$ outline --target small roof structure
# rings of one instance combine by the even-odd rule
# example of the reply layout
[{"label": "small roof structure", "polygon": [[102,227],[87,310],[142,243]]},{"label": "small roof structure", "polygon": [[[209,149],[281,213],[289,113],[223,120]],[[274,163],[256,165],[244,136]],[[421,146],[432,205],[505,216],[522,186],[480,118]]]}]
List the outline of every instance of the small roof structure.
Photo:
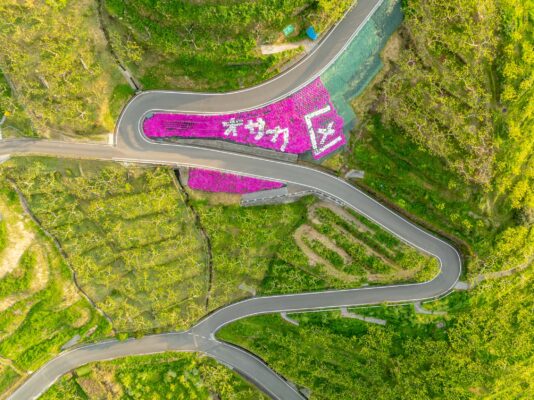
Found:
[{"label": "small roof structure", "polygon": [[313,26],[309,26],[306,30],[306,33],[308,37],[312,40],[316,40],[318,36]]},{"label": "small roof structure", "polygon": [[295,29],[293,25],[291,24],[289,25],[288,25],[283,29],[283,33],[286,37],[293,33]]}]

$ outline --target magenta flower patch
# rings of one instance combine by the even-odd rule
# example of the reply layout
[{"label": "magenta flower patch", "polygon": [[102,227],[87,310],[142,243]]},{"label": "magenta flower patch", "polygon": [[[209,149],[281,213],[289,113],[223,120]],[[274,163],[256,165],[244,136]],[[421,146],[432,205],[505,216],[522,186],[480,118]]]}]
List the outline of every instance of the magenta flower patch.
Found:
[{"label": "magenta flower patch", "polygon": [[288,153],[301,154],[311,150],[314,158],[319,159],[343,145],[346,141],[343,131],[343,119],[337,113],[332,103],[328,92],[319,77],[311,83],[292,95],[278,102],[251,111],[216,115],[205,115],[174,113],[155,113],[143,121],[143,133],[149,137],[176,137],[222,139],[244,144],[252,145]]},{"label": "magenta flower patch", "polygon": [[236,193],[241,194],[254,192],[258,191],[274,189],[282,187],[284,183],[237,175],[210,170],[191,168],[189,171],[188,186],[192,189],[200,190],[210,192],[215,192]]}]

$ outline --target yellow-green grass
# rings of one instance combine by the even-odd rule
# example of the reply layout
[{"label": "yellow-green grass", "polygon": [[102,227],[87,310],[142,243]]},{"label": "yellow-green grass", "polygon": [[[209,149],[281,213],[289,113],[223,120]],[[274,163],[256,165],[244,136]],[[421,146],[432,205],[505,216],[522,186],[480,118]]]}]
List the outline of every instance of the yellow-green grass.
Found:
[{"label": "yellow-green grass", "polygon": [[[15,0],[7,0],[0,3],[0,43],[0,69],[12,85],[7,92],[0,78],[0,111],[9,111],[4,132],[8,136],[33,135],[58,138],[72,137],[96,140],[105,139],[104,135],[113,130],[118,111],[131,94],[120,89],[126,82],[110,53],[99,23],[96,1],[86,0],[19,2]],[[11,100],[6,100],[8,93]]]},{"label": "yellow-green grass", "polygon": [[206,255],[206,245],[196,226],[193,214],[185,203],[183,195],[174,184],[170,169],[161,168],[124,167],[116,163],[40,158],[14,158],[3,166],[3,175],[14,181],[27,200],[30,208],[46,230],[56,238],[62,247],[82,289],[111,320],[116,330],[131,332],[177,329],[185,328],[203,315],[208,282]]},{"label": "yellow-green grass", "polygon": [[78,290],[72,281],[72,273],[50,239],[46,237],[24,212],[17,195],[3,178],[0,183],[0,212],[6,227],[7,236],[4,247],[0,254],[0,263],[2,267],[0,278],[0,394],[7,394],[30,373],[61,351],[62,346],[78,335],[80,342],[97,340],[109,335],[111,327],[107,322]]},{"label": "yellow-green grass", "polygon": [[89,364],[78,369],[64,377],[43,394],[42,400],[77,400],[111,398],[116,399],[161,399],[206,400],[216,398],[242,400],[262,400],[267,399],[264,395],[228,368],[216,363],[213,359],[194,353],[165,353],[156,355],[127,357],[122,359],[111,361]]}]

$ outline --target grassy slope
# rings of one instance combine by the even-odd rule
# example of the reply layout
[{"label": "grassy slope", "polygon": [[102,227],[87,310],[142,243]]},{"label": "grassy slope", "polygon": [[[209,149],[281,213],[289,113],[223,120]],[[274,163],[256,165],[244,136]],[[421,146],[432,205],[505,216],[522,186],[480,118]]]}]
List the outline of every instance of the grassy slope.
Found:
[{"label": "grassy slope", "polygon": [[114,163],[62,160],[47,158],[17,158],[3,166],[4,174],[15,181],[26,197],[32,210],[45,228],[59,240],[77,274],[79,283],[100,308],[110,316],[116,329],[130,331],[150,331],[154,329],[184,328],[202,315],[207,286],[207,271],[205,257],[205,245],[196,228],[192,214],[174,185],[168,169],[126,168]]},{"label": "grassy slope", "polygon": [[[458,27],[470,23],[462,19],[451,25],[429,26],[416,30],[420,13],[440,14],[443,10],[433,2],[423,5],[416,1],[411,4],[405,25],[385,51],[387,71],[376,85],[354,103],[363,122],[352,137],[351,148],[345,159],[346,166],[366,171],[362,183],[373,191],[394,201],[397,205],[466,242],[473,252],[469,259],[469,269],[471,274],[506,269],[527,264],[534,254],[534,221],[533,184],[531,147],[533,127],[532,107],[524,103],[532,91],[532,79],[528,79],[528,66],[533,61],[525,49],[532,41],[532,31],[525,22],[526,12],[522,5],[513,1],[500,2],[496,12],[494,2],[457,1],[457,9],[477,9],[479,14],[470,14],[474,24],[474,40],[485,40],[485,36],[479,39],[476,34],[500,26],[497,37],[491,36],[492,48],[490,60],[482,53],[473,54],[458,44]],[[476,137],[453,132],[464,128],[448,123],[452,115],[457,115],[459,125],[466,123],[476,107],[484,107],[482,122],[485,127]],[[424,99],[431,105],[441,101],[439,109],[432,113],[441,125],[426,129],[426,139],[419,138],[418,124],[430,108],[413,99]],[[457,162],[459,158],[491,174],[467,176],[470,169]],[[456,89],[470,106],[456,109],[452,100]],[[464,150],[448,151],[448,140],[452,140]],[[484,158],[477,150],[483,146],[493,156]],[[428,38],[442,37],[444,45],[439,47]],[[481,65],[492,61],[492,68],[480,72]],[[419,82],[408,90],[401,90],[408,82]],[[445,34],[448,28],[454,31],[450,38]],[[477,18],[485,13],[491,14],[491,18]],[[431,84],[435,86],[432,91],[423,89]],[[464,57],[468,58],[465,64],[457,62]],[[458,76],[472,75],[461,81]],[[466,92],[472,82],[474,90]],[[376,112],[385,112],[387,118]],[[483,157],[484,163],[478,161],[478,157]],[[445,132],[449,124],[451,132]]]},{"label": "grassy slope", "polygon": [[[112,130],[120,107],[132,92],[126,92],[121,84],[125,82],[109,52],[98,22],[96,4],[93,0],[73,1],[42,1],[22,3],[12,0],[0,3],[1,18],[0,23],[0,69],[13,83],[16,92],[11,94],[19,104],[6,107],[14,114],[6,121],[20,130],[5,131],[11,135],[27,135],[30,131],[29,124],[23,115],[20,106],[24,109],[38,135],[47,137],[78,136],[95,139]],[[4,107],[4,101],[0,99],[0,109]],[[0,93],[3,85],[0,79]]]},{"label": "grassy slope", "polygon": [[[29,372],[36,369],[60,351],[61,347],[76,335],[80,335],[82,341],[99,339],[109,334],[110,327],[103,317],[94,310],[86,299],[82,297],[72,282],[71,272],[50,240],[44,236],[23,212],[16,194],[4,180],[0,184],[0,208],[10,236],[3,251],[0,255],[3,262],[15,263],[16,267],[4,275],[0,279],[0,393],[4,393]],[[24,236],[30,239],[19,260],[12,255],[13,247],[24,240]]]},{"label": "grassy slope", "polygon": [[[276,315],[258,316],[235,322],[223,328],[218,335],[222,339],[238,344],[257,354],[278,372],[295,383],[311,390],[311,399],[372,399],[485,398],[514,399],[534,396],[533,374],[534,348],[531,338],[534,333],[532,286],[534,272],[531,267],[520,276],[486,282],[470,294],[457,293],[428,307],[449,311],[446,316],[416,315],[411,306],[377,309],[357,309],[351,311],[387,319],[388,323],[384,327],[341,317],[339,312],[294,314],[290,316],[300,322],[299,327],[289,324]],[[445,328],[440,329],[437,324],[445,322]]]},{"label": "grassy slope", "polygon": [[120,360],[91,364],[80,368],[51,387],[41,398],[45,400],[79,400],[109,398],[118,399],[192,399],[205,400],[214,398],[244,400],[258,400],[267,398],[252,387],[235,373],[211,359],[197,354],[181,353],[164,353],[159,355],[128,357]]},{"label": "grassy slope", "polygon": [[2,137],[7,137],[23,135],[24,136],[35,136],[36,134],[33,129],[31,121],[26,113],[14,98],[12,91],[6,78],[0,70],[0,121],[4,115],[6,117],[0,128],[2,132]]},{"label": "grassy slope", "polygon": [[[224,328],[218,336],[255,352],[286,377],[311,390],[311,398],[321,399],[344,398],[396,398],[416,399],[439,398],[529,398],[534,395],[533,378],[534,349],[530,339],[534,333],[532,285],[533,274],[532,265],[515,276],[485,282],[472,292],[455,294],[428,307],[449,311],[445,317],[416,315],[411,307],[357,310],[357,312],[387,319],[389,325],[382,327],[340,317],[340,313],[304,314],[291,316],[300,322],[299,328],[289,324],[277,316],[259,316],[239,321]],[[529,61],[524,55],[530,37],[525,31],[521,5],[504,1],[504,15],[511,22],[500,39],[518,59],[512,74],[509,56],[499,58],[504,64],[500,84],[508,90],[500,94],[508,109],[508,117],[494,120],[487,116],[495,105],[473,104],[470,107],[486,107],[483,135],[492,135],[499,144],[497,171],[487,186],[469,183],[458,173],[457,150],[435,156],[427,150],[437,143],[427,143],[410,132],[418,117],[428,111],[417,102],[418,91],[431,80],[432,68],[418,75],[417,64],[410,71],[396,64],[385,77],[386,88],[377,93],[369,92],[357,102],[357,108],[383,109],[384,93],[397,121],[388,125],[378,115],[368,114],[354,137],[351,152],[346,159],[347,167],[365,170],[364,185],[394,202],[399,206],[467,242],[474,252],[469,264],[471,274],[528,265],[533,249],[533,232],[528,193],[521,194],[513,185],[531,188],[528,160],[517,151],[517,147],[530,148],[528,136],[532,131],[531,113],[523,101],[530,83],[510,80],[510,76],[520,77]],[[432,52],[426,53],[420,31],[412,33],[407,53],[417,45],[424,63],[432,63]],[[442,47],[438,57],[443,64],[440,84],[462,90],[443,69],[449,67]],[[476,165],[479,154],[466,152],[459,156],[482,172],[487,164]],[[409,90],[393,92],[394,85],[412,84],[418,78],[422,83]],[[455,114],[444,99],[441,108],[432,114],[439,119],[444,113]],[[478,90],[489,90],[494,97],[495,86],[477,81]],[[406,47],[401,46],[401,54],[392,62],[402,62]],[[426,90],[427,103],[432,101],[433,90]],[[399,107],[421,108],[398,113]],[[439,140],[439,134],[432,133],[426,140]],[[525,132],[514,132],[514,127],[524,126]],[[474,80],[486,78],[471,71]],[[445,329],[439,329],[436,321],[445,322]],[[447,30],[447,24],[436,28]],[[409,73],[411,81],[402,77]],[[515,178],[513,172],[524,174]]]},{"label": "grassy slope", "polygon": [[[213,309],[251,295],[248,291],[253,290],[260,294],[272,294],[289,293],[336,288],[356,287],[367,282],[372,273],[372,283],[428,280],[437,273],[437,264],[434,259],[426,257],[405,245],[361,216],[352,217],[360,220],[360,226],[348,221],[319,206],[311,197],[292,204],[243,208],[232,204],[223,204],[213,200],[221,196],[201,195],[194,191],[190,194],[194,199],[192,203],[210,240],[212,256],[213,274],[209,308]],[[304,236],[304,241],[309,241],[313,252],[332,264],[330,269],[320,263],[313,265],[294,239],[296,229],[302,228],[304,224],[314,227],[338,246],[338,250],[328,250],[317,240]],[[372,248],[401,271],[407,271],[405,277],[399,276],[397,271],[375,256],[365,254]],[[339,249],[346,251],[354,260],[349,263],[339,262]],[[319,210],[310,217],[309,208]],[[367,224],[366,231],[360,231],[361,224]],[[351,232],[338,231],[338,226]]]},{"label": "grassy slope", "polygon": [[306,218],[306,202],[278,206],[242,208],[236,205],[211,205],[205,201],[196,200],[193,204],[200,217],[201,223],[204,227],[210,239],[212,252],[213,270],[213,281],[210,304],[210,309],[214,309],[230,302],[251,295],[238,287],[243,283],[254,289],[258,289],[277,253],[297,226],[301,224]]},{"label": "grassy slope", "polygon": [[156,2],[152,0],[138,0],[126,2],[118,0],[105,0],[105,8],[110,18],[106,19],[112,44],[119,57],[129,64],[146,89],[161,89],[228,90],[252,85],[275,75],[281,66],[295,55],[295,50],[268,56],[261,56],[258,48],[260,44],[282,40],[282,29],[291,22],[296,28],[295,39],[304,37],[302,30],[312,23],[321,33],[334,23],[351,4],[350,0],[337,1],[329,0],[310,2],[306,0],[211,1],[176,1],[168,3]]}]

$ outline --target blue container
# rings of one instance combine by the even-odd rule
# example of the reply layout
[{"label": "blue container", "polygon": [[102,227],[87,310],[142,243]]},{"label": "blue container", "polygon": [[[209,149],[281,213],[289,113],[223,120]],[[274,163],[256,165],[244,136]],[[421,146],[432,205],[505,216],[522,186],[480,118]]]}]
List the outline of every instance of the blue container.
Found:
[{"label": "blue container", "polygon": [[313,26],[309,26],[306,30],[306,33],[308,37],[312,40],[316,40],[318,36]]}]

